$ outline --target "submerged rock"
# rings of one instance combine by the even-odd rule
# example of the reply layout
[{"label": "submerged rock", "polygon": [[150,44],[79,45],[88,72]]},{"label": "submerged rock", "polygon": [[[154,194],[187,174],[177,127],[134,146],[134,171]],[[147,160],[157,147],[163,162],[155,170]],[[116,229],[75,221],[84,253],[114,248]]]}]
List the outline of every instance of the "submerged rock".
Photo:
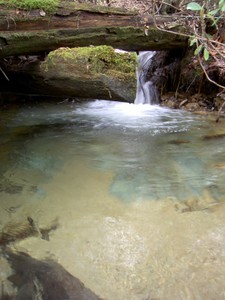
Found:
[{"label": "submerged rock", "polygon": [[[58,229],[58,220],[56,219],[51,222],[47,227],[43,228],[39,228],[39,227],[36,223],[31,217],[27,217],[24,221],[18,222],[10,222],[5,225],[2,229],[0,233],[0,247],[6,247],[9,243],[14,242],[33,236],[38,236],[43,239],[49,241],[49,233],[54,230]],[[12,212],[19,207],[11,207],[6,211],[8,212]]]},{"label": "submerged rock", "polygon": [[74,277],[69,273],[59,264],[51,260],[39,261],[24,253],[15,253],[8,249],[5,249],[4,252],[14,272],[15,273],[8,278],[18,289],[17,295],[11,298],[9,295],[2,295],[2,299],[12,299],[23,300],[28,299],[33,300],[37,299],[42,300],[46,299],[51,300],[61,300],[65,299],[72,300],[100,300],[100,298],[89,289],[85,287],[83,283],[79,279]]}]

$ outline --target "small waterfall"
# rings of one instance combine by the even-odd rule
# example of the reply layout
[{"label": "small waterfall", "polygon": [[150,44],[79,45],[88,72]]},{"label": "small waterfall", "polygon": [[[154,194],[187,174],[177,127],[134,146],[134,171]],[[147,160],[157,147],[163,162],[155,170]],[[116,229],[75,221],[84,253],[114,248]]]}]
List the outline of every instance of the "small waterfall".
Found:
[{"label": "small waterfall", "polygon": [[138,63],[136,69],[137,85],[137,89],[135,101],[134,103],[137,104],[156,104],[159,102],[158,99],[158,93],[157,89],[152,82],[147,80],[147,75],[149,67],[156,52],[154,51],[143,51],[145,52],[140,52],[138,56]]}]

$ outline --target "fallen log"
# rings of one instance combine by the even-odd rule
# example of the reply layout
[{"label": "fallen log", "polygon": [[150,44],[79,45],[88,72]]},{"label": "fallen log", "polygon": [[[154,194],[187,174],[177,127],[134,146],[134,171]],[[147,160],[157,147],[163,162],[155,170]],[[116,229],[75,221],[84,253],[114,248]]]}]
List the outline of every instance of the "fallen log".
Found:
[{"label": "fallen log", "polygon": [[[187,44],[187,38],[181,35],[166,32],[156,28],[154,19],[149,16],[144,15],[140,15],[136,12],[129,11],[107,7],[84,5],[79,5],[74,2],[61,1],[57,10],[53,14],[48,14],[40,10],[35,10],[27,11],[9,8],[0,5],[0,58],[17,55],[47,53],[60,47],[77,47],[93,45],[107,45],[129,51],[152,50],[166,50],[185,47]],[[175,16],[165,17],[162,16],[157,18],[157,23],[165,27],[168,23],[171,30],[184,31],[183,20],[179,17]]]}]

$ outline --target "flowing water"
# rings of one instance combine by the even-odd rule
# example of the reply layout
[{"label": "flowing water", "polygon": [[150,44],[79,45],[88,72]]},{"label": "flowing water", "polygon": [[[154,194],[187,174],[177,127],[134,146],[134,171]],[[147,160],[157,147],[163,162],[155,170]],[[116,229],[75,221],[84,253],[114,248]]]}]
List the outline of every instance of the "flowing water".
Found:
[{"label": "flowing water", "polygon": [[154,85],[152,81],[149,81],[148,76],[149,67],[151,66],[153,60],[156,53],[156,51],[143,51],[138,54],[138,62],[136,68],[136,72],[137,84],[136,93],[135,104],[157,104],[159,103],[159,99],[157,87]]},{"label": "flowing water", "polygon": [[[41,229],[57,221],[58,227],[49,233],[49,241],[34,236],[17,241],[12,245],[15,250],[23,251],[38,259],[51,257],[103,299],[110,300],[138,300],[225,299],[225,146],[225,122],[218,123],[205,117],[177,110],[171,110],[156,106],[136,105],[103,101],[93,101],[85,103],[50,103],[8,108],[2,111],[0,128],[1,138],[0,191],[0,229],[10,222],[23,222],[29,215]],[[0,281],[5,290],[10,291],[14,289],[6,278],[13,272],[3,256],[0,260]]]}]

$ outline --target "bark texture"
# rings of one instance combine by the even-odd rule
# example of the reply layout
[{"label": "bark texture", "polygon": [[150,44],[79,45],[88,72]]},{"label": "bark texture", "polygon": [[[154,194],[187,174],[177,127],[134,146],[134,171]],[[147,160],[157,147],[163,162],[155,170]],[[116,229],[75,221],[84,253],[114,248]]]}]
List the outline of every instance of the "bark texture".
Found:
[{"label": "bark texture", "polygon": [[[92,45],[110,45],[115,48],[118,48],[130,51],[151,50],[165,50],[185,47],[187,44],[187,38],[180,35],[171,33],[157,29],[154,24],[155,21],[148,15],[139,14],[135,12],[107,7],[89,6],[88,5],[66,2],[62,1],[56,12],[50,15],[47,14],[43,16],[43,12],[39,10],[26,11],[9,9],[0,5],[1,12],[0,25],[0,58],[17,55],[28,54],[47,53],[60,47],[80,47]],[[175,15],[173,16],[162,16],[157,19],[157,23],[163,27],[180,32],[184,31],[183,20]]]}]

